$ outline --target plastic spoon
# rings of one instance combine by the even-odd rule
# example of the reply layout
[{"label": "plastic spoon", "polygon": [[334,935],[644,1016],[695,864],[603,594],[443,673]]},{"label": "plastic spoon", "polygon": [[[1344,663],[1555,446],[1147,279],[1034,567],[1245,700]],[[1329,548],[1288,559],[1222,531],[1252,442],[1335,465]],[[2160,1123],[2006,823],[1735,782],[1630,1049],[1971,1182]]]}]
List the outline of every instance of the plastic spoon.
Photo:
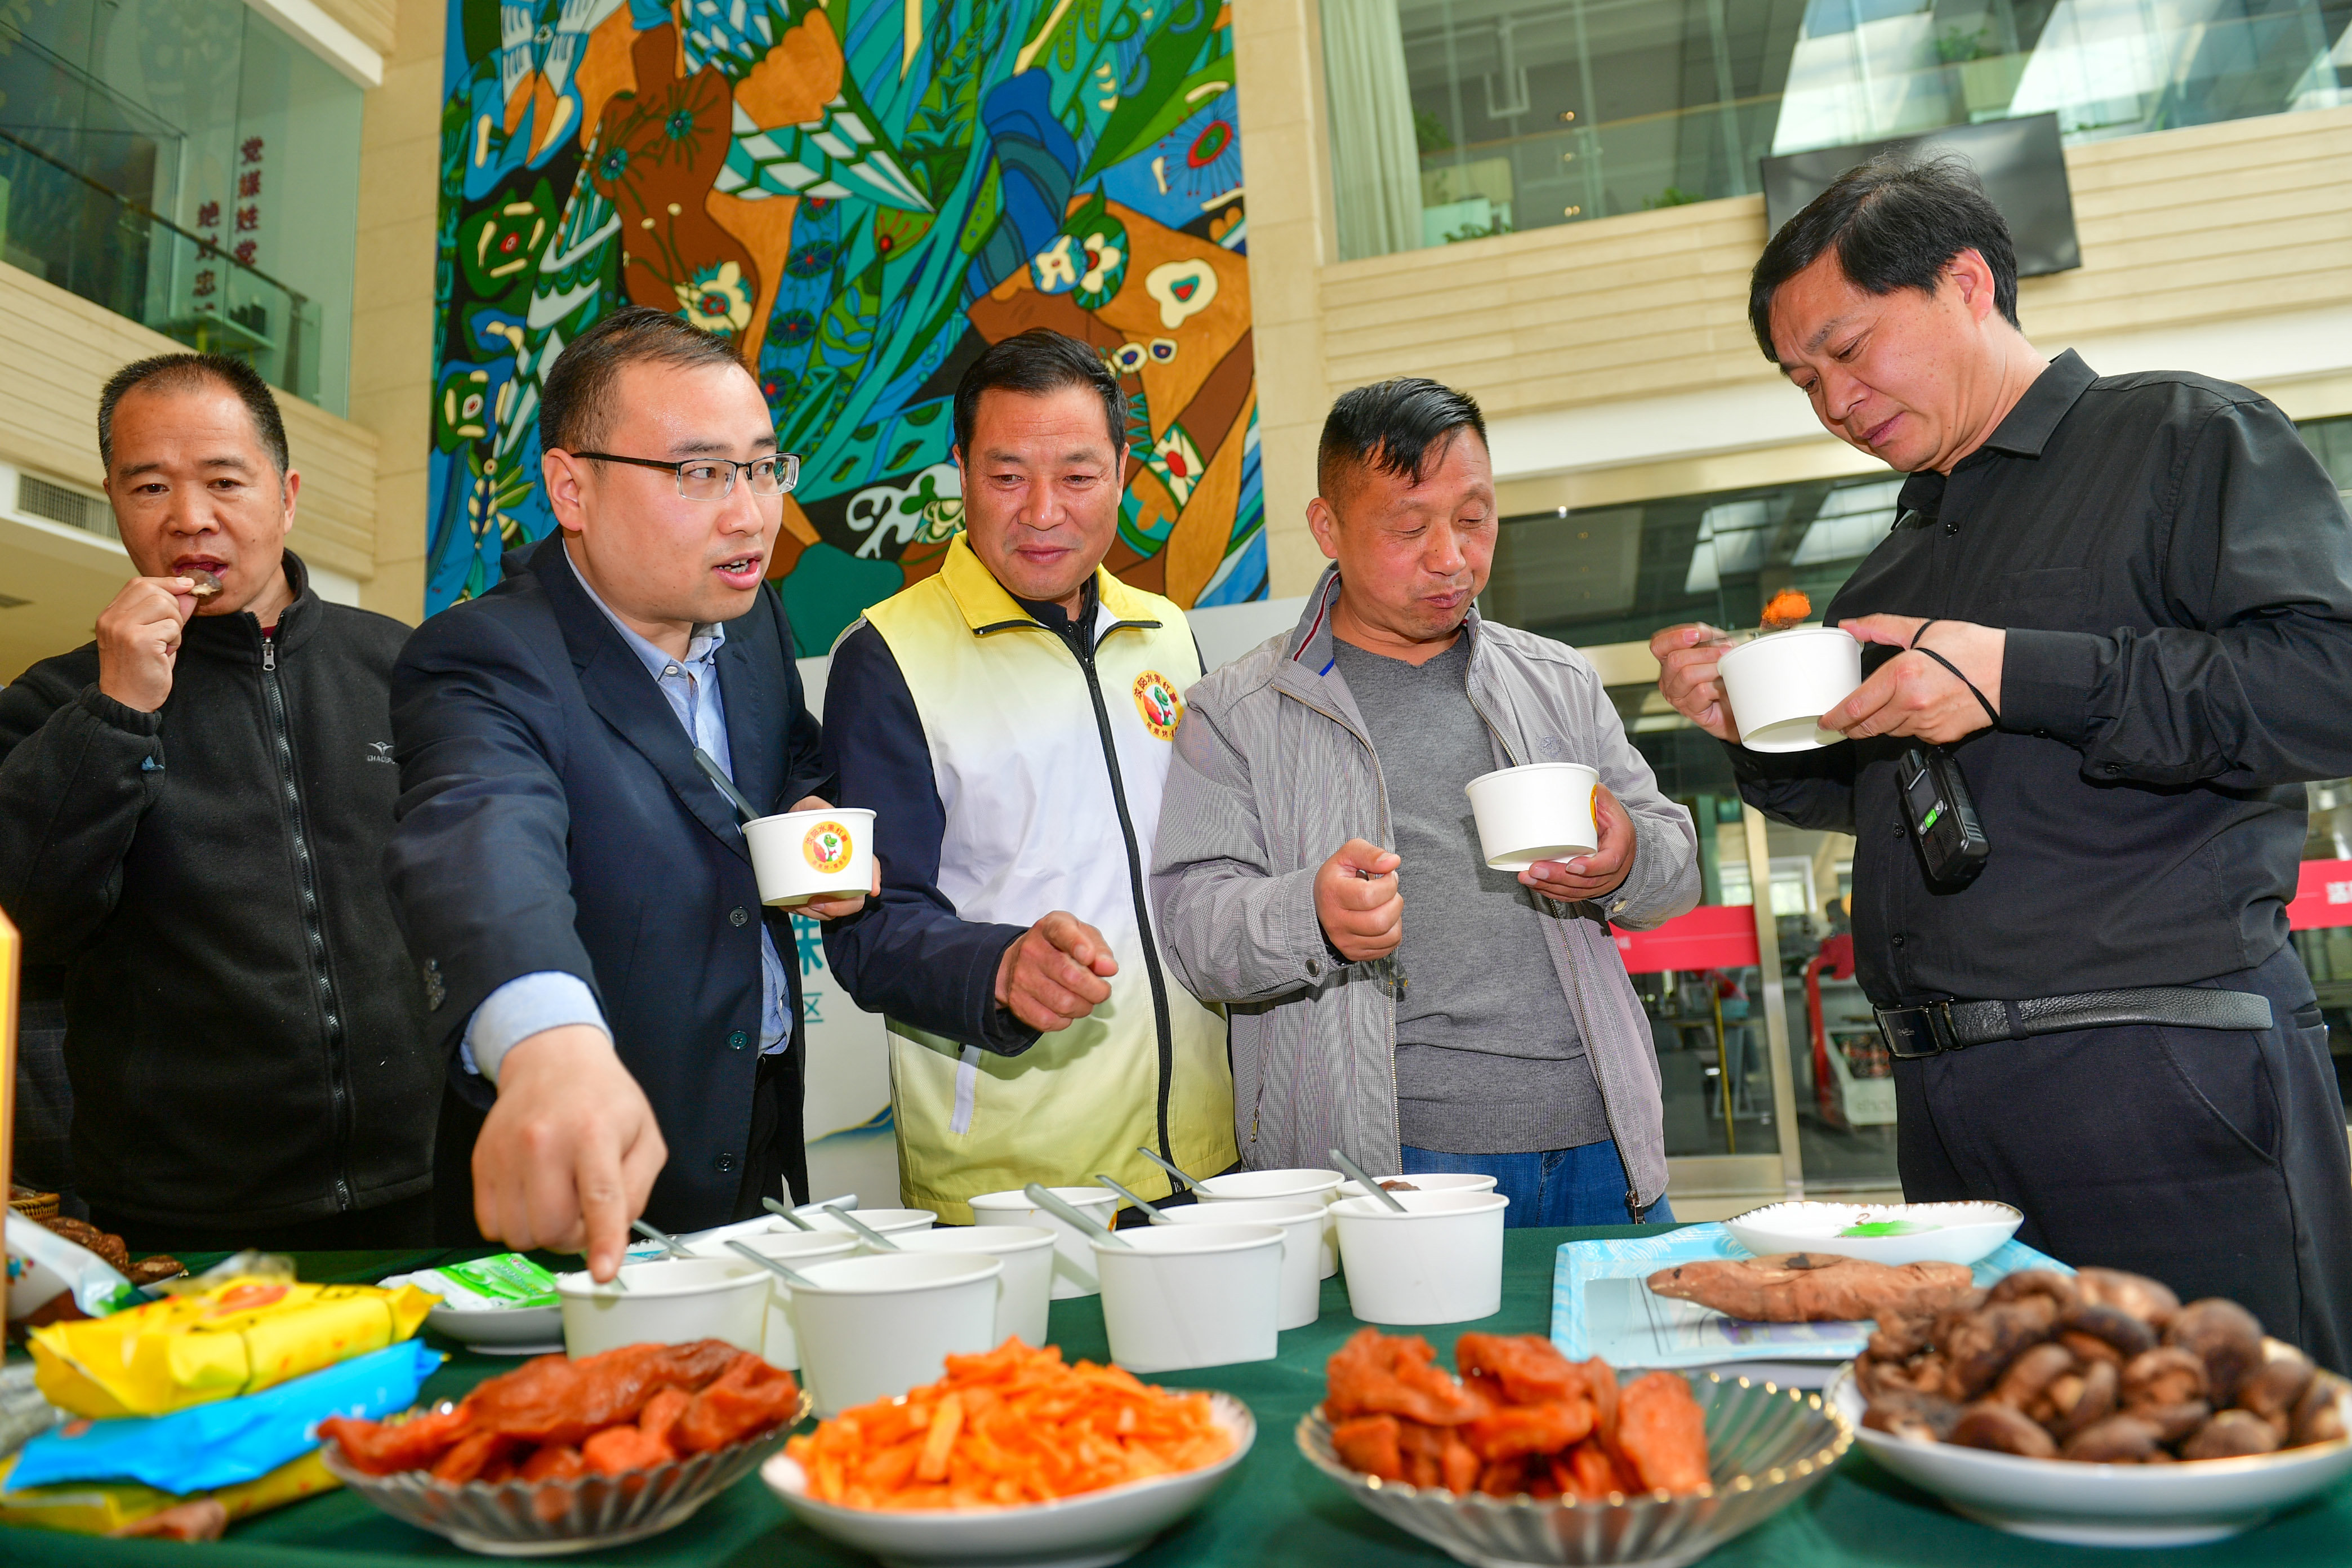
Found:
[{"label": "plastic spoon", "polygon": [[637,1234],[661,1246],[675,1258],[691,1258],[695,1256],[681,1242],[641,1218],[632,1221],[632,1229]]},{"label": "plastic spoon", "polygon": [[1377,1183],[1342,1152],[1337,1149],[1331,1149],[1327,1152],[1336,1166],[1371,1194],[1377,1196],[1390,1209],[1400,1214],[1410,1212],[1390,1191]]},{"label": "plastic spoon", "polygon": [[827,1204],[823,1207],[868,1245],[880,1249],[894,1251],[901,1250],[895,1242],[854,1216],[848,1210],[835,1204]]},{"label": "plastic spoon", "polygon": [[1188,1190],[1199,1190],[1200,1184],[1181,1170],[1147,1147],[1138,1146],[1137,1151],[1183,1185]]},{"label": "plastic spoon", "polygon": [[1091,1239],[1125,1249],[1132,1249],[1132,1245],[1097,1220],[1065,1201],[1039,1184],[1030,1183],[1024,1187],[1024,1195],[1033,1203]]},{"label": "plastic spoon", "polygon": [[790,1224],[805,1232],[814,1232],[820,1228],[791,1207],[773,1198],[762,1198],[763,1206],[770,1212],[787,1220]]},{"label": "plastic spoon", "polygon": [[761,815],[735,785],[725,771],[705,749],[697,746],[692,752],[697,764],[730,802],[743,823],[748,824],[760,818]]},{"label": "plastic spoon", "polygon": [[1153,1220],[1161,1217],[1161,1211],[1151,1203],[1144,1199],[1105,1173],[1097,1173],[1096,1179],[1097,1183],[1115,1193],[1130,1205]]},{"label": "plastic spoon", "polygon": [[810,1279],[776,1259],[759,1253],[739,1239],[730,1238],[723,1244],[730,1249],[775,1275],[796,1289],[805,1288],[817,1289]]}]

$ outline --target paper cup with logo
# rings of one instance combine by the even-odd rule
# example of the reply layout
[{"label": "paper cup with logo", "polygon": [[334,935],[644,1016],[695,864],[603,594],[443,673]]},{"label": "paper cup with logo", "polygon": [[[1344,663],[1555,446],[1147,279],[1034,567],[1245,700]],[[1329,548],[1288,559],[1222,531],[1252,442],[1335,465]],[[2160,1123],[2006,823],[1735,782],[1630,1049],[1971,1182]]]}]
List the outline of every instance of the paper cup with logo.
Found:
[{"label": "paper cup with logo", "polygon": [[1760,636],[1721,655],[1717,668],[1731,714],[1746,748],[1761,752],[1800,752],[1839,743],[1844,736],[1819,728],[1816,721],[1861,684],[1861,643],[1842,628],[1801,627]]},{"label": "paper cup with logo", "polygon": [[1591,798],[1599,777],[1595,769],[1581,763],[1549,763],[1522,765],[1483,774],[1465,785],[1487,867],[1514,872],[1541,861],[1555,861],[1592,852],[1598,846]]},{"label": "paper cup with logo", "polygon": [[876,814],[870,809],[832,806],[761,817],[743,826],[762,902],[770,907],[794,909],[816,898],[868,893],[873,871],[872,831]]}]

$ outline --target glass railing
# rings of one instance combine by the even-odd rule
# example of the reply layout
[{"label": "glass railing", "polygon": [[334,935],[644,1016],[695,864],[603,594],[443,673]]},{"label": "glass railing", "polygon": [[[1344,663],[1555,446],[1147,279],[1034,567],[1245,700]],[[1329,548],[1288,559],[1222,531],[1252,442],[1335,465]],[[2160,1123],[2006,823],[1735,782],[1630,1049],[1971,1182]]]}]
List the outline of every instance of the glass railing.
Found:
[{"label": "glass railing", "polygon": [[220,353],[248,363],[269,384],[303,399],[318,401],[322,321],[320,305],[212,241],[193,234],[68,164],[16,131],[0,128],[0,259],[202,352]]},{"label": "glass railing", "polygon": [[[1757,192],[1760,158],[2052,112],[2067,143],[2352,102],[2352,29],[2343,5],[2315,0],[1809,0],[1800,23],[1774,0],[1724,0],[1672,8],[1649,0],[1396,0],[1394,32],[1368,0],[1324,0],[1332,143],[1343,252],[1349,258]],[[1394,122],[1397,103],[1410,102],[1411,127]]]}]

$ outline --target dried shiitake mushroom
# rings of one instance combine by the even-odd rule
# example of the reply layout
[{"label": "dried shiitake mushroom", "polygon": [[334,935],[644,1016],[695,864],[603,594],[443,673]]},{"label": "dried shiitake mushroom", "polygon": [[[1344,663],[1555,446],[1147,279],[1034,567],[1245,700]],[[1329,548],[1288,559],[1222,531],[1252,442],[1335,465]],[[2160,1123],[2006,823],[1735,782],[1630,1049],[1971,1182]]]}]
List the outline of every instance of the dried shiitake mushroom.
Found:
[{"label": "dried shiitake mushroom", "polygon": [[2009,1405],[1982,1401],[1962,1409],[1947,1439],[1953,1444],[2033,1458],[2049,1458],[2058,1455],[2057,1445],[2044,1428]]},{"label": "dried shiitake mushroom", "polygon": [[2155,1426],[2130,1415],[2111,1417],[2086,1427],[2068,1440],[2061,1451],[2063,1458],[2072,1461],[2090,1463],[2147,1463],[2159,1453],[2159,1433]]},{"label": "dried shiitake mushroom", "polygon": [[2184,1442],[2180,1457],[2190,1459],[2233,1458],[2275,1451],[2280,1446],[2280,1435],[2266,1420],[2246,1409],[2229,1409],[2217,1414]]},{"label": "dried shiitake mushroom", "polygon": [[1973,1400],[1990,1387],[2020,1352],[2047,1338],[2057,1317],[2057,1307],[2047,1296],[2034,1295],[2006,1303],[1991,1304],[1960,1321],[1945,1341],[1949,1364],[1943,1391],[1947,1396],[1964,1402]]},{"label": "dried shiitake mushroom", "polygon": [[2122,1370],[2122,1398],[2127,1406],[2178,1404],[2207,1398],[2209,1391],[2207,1370],[2200,1358],[2177,1346],[2161,1346],[2147,1351],[2133,1358]]},{"label": "dried shiitake mushroom", "polygon": [[2344,1380],[2330,1373],[2323,1372],[2316,1374],[2292,1413],[2289,1434],[2290,1441],[2296,1447],[2342,1439],[2347,1436],[2342,1412],[2342,1397],[2347,1387]]},{"label": "dried shiitake mushroom", "polygon": [[2038,1420],[2042,1418],[2036,1407],[2055,1380],[2077,1367],[2073,1354],[2061,1345],[2046,1342],[2031,1347],[2016,1358],[2001,1374],[1987,1399],[2025,1413]]},{"label": "dried shiitake mushroom", "polygon": [[1914,1441],[1948,1441],[1961,1413],[1960,1407],[1935,1394],[1896,1387],[1872,1396],[1864,1418],[1864,1426]]},{"label": "dried shiitake mushroom", "polygon": [[2125,1415],[2156,1427],[2160,1442],[2168,1445],[2178,1443],[2204,1426],[2213,1414],[2212,1406],[2205,1400],[2193,1400],[2168,1405],[2146,1404],[2127,1406]]},{"label": "dried shiitake mushroom", "polygon": [[2263,1362],[2262,1326],[2252,1314],[2233,1301],[2214,1298],[2195,1301],[2180,1309],[2167,1326],[2164,1342],[2194,1352],[2206,1364],[2210,1400],[2219,1406],[2234,1404],[2241,1383]]},{"label": "dried shiitake mushroom", "polygon": [[2083,1304],[2062,1318],[2062,1331],[2071,1334],[2085,1334],[2105,1342],[2126,1362],[2157,1345],[2157,1333],[2146,1323],[2118,1307]]},{"label": "dried shiitake mushroom", "polygon": [[224,586],[215,574],[203,568],[191,568],[181,574],[191,580],[190,595],[202,602],[220,594]]},{"label": "dried shiitake mushroom", "polygon": [[2074,1309],[2079,1301],[2077,1288],[2072,1279],[2053,1270],[2020,1270],[2006,1276],[1990,1287],[1986,1295],[1987,1302],[2000,1304],[2038,1295],[2047,1297],[2062,1317]]},{"label": "dried shiitake mushroom", "polygon": [[2266,1358],[2240,1385],[2237,1405],[2264,1419],[2284,1440],[2290,1433],[2293,1413],[2315,1376],[2316,1369],[2309,1358],[2294,1347],[2265,1345]]},{"label": "dried shiitake mushroom", "polygon": [[2177,1295],[2160,1282],[2139,1275],[2114,1269],[2089,1268],[2080,1270],[2072,1282],[2084,1304],[2117,1308],[2161,1331],[2180,1307]]},{"label": "dried shiitake mushroom", "polygon": [[2125,1358],[2119,1350],[2106,1340],[2084,1331],[2069,1330],[2061,1331],[2057,1337],[2058,1342],[2065,1345],[2080,1359],[2086,1363],[2105,1363],[2120,1370]]},{"label": "dried shiitake mushroom", "polygon": [[2119,1375],[2111,1363],[2096,1362],[2055,1380],[2043,1398],[2051,1412],[2045,1416],[2037,1409],[2034,1413],[2062,1441],[2116,1413],[2117,1407]]}]

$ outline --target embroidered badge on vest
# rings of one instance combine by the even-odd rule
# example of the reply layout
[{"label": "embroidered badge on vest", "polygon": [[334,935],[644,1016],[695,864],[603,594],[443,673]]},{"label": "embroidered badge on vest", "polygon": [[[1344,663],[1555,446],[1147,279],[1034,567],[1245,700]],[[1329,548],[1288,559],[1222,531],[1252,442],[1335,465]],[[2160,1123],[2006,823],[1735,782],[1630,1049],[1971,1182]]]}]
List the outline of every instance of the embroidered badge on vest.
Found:
[{"label": "embroidered badge on vest", "polygon": [[1147,669],[1138,677],[1131,690],[1139,714],[1151,734],[1163,741],[1171,740],[1182,711],[1182,703],[1171,682],[1158,671]]},{"label": "embroidered badge on vest", "polygon": [[854,851],[854,844],[849,829],[841,823],[828,819],[813,826],[803,837],[803,852],[807,863],[820,873],[829,875],[838,872],[847,864]]}]

